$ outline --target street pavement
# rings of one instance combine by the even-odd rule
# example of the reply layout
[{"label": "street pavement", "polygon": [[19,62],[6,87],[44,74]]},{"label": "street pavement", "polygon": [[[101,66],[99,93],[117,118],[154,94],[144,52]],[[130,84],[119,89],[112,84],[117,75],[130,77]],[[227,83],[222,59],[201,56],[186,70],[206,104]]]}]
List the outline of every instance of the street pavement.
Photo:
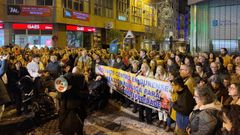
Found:
[{"label": "street pavement", "polygon": [[[131,109],[122,107],[118,104],[116,102],[110,101],[110,104],[104,109],[100,111],[95,112],[92,114],[85,120],[84,131],[86,135],[171,135],[174,133],[170,132],[166,132],[161,128],[157,127],[155,122],[151,125],[141,122],[138,121],[138,113],[135,114],[131,112]],[[30,135],[61,135],[58,129],[58,120],[59,119],[55,118],[44,123],[34,127],[34,128],[30,129],[26,132],[23,134]],[[20,133],[18,133],[18,135],[23,135]]]}]

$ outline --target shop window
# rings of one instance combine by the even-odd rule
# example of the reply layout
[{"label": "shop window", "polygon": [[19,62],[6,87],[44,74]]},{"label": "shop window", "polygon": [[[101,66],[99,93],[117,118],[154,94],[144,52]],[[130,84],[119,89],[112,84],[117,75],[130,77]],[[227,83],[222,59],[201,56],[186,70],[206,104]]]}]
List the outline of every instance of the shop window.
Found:
[{"label": "shop window", "polygon": [[41,32],[42,36],[44,34],[52,34],[52,30],[42,30]]},{"label": "shop window", "polygon": [[7,4],[24,4],[24,0],[7,0]]},{"label": "shop window", "polygon": [[3,46],[4,44],[4,30],[0,30],[0,46]]},{"label": "shop window", "polygon": [[26,30],[14,30],[14,34],[26,34]]},{"label": "shop window", "polygon": [[40,31],[38,30],[28,30],[28,34],[40,34]]}]

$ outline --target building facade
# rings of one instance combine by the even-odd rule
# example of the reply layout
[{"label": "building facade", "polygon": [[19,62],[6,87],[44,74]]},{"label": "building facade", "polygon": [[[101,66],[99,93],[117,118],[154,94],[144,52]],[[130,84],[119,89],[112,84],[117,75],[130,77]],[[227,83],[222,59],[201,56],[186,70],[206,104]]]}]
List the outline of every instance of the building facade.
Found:
[{"label": "building facade", "polygon": [[[145,39],[151,38],[148,33],[152,33],[165,34],[166,30],[162,32],[158,27],[158,14],[164,11],[155,9],[157,2],[163,0],[0,0],[0,7],[5,10],[0,10],[0,35],[2,35],[0,39],[0,45],[12,43],[23,46],[30,43],[30,46],[34,46],[42,47],[46,45],[49,46],[55,45],[61,47],[69,46],[70,47],[84,47],[88,48],[95,47],[101,47],[106,46],[109,42],[108,38],[112,36],[111,31],[116,30],[124,37],[129,30],[133,32],[135,39],[133,47],[139,49],[141,42]],[[173,24],[175,25],[171,29],[175,31],[177,36],[176,23]],[[171,17],[171,18],[175,23],[177,16],[175,19]],[[172,2],[173,5],[176,2]]]},{"label": "building facade", "polygon": [[240,36],[240,1],[238,0],[190,0],[188,1],[191,6],[191,12],[190,39],[191,49],[193,52],[206,51],[220,51],[221,48],[227,48],[231,52],[239,52]]}]

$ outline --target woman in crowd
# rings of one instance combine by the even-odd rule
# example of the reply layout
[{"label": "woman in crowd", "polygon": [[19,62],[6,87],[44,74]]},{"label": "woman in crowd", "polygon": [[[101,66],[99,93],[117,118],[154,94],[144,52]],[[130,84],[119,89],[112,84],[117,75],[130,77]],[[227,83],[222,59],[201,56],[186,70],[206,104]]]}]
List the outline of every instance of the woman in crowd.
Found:
[{"label": "woman in crowd", "polygon": [[221,135],[239,135],[240,133],[240,127],[239,129],[240,121],[240,106],[238,105],[224,105],[222,108],[221,112],[219,114],[220,117],[223,122],[222,128],[220,132]]},{"label": "woman in crowd", "polygon": [[[140,73],[139,69],[140,71],[139,61],[137,60],[133,60],[132,62],[129,70],[131,73],[138,74],[138,71]],[[138,104],[133,102],[133,108],[132,112],[135,113],[138,111]],[[128,98],[127,100],[126,98],[127,102],[129,102]]]},{"label": "woman in crowd", "polygon": [[220,103],[224,103],[225,101],[228,97],[228,93],[226,89],[224,89],[224,86],[219,75],[214,75],[210,77],[209,80],[209,84],[212,89],[214,94],[215,94],[217,100],[220,101],[222,102]]},{"label": "woman in crowd", "polygon": [[228,104],[232,105],[233,104],[240,105],[240,83],[232,83],[228,89],[228,93],[230,97],[228,98],[224,104]]},{"label": "woman in crowd", "polygon": [[[160,66],[157,66],[155,77],[155,79],[163,81],[167,81],[168,79],[168,74],[163,67],[164,66],[158,65]],[[165,108],[163,110],[163,107],[158,113],[159,121],[159,125],[163,124],[164,128],[166,128],[167,123],[167,119],[168,115],[167,110],[164,110],[168,108]]]},{"label": "woman in crowd", "polygon": [[209,63],[214,62],[216,58],[215,54],[212,52],[210,52],[209,55]]},{"label": "woman in crowd", "polygon": [[[146,120],[149,125],[150,124],[152,124],[152,109],[144,106],[143,105],[139,105],[139,119],[141,122],[145,121],[144,117],[145,118],[146,117]],[[147,63],[143,63],[141,66],[141,75],[145,77],[152,78],[154,78],[153,72],[151,72],[149,65]],[[146,116],[145,117],[144,114],[144,109],[146,113],[145,112]]]},{"label": "woman in crowd", "polygon": [[189,118],[190,122],[188,128],[187,127],[187,132],[192,135],[212,135],[215,133],[216,133],[220,126],[216,114],[221,110],[221,106],[220,102],[216,101],[215,96],[211,89],[209,87],[205,86],[201,87],[197,87],[194,92],[194,98],[196,102],[197,105],[194,108]]},{"label": "woman in crowd", "polygon": [[30,74],[28,72],[26,68],[27,67],[23,67],[21,62],[20,61],[16,61],[13,68],[8,70],[7,72],[8,82],[8,89],[10,93],[10,94],[12,97],[13,98],[12,101],[15,101],[17,112],[17,114],[21,114],[21,108],[22,100],[21,95],[22,97],[21,93],[22,94],[18,86],[18,82],[24,77]]},{"label": "woman in crowd", "polygon": [[152,59],[150,62],[149,67],[150,65],[151,73],[152,71],[154,75],[156,73],[156,69],[157,65],[156,60]]}]

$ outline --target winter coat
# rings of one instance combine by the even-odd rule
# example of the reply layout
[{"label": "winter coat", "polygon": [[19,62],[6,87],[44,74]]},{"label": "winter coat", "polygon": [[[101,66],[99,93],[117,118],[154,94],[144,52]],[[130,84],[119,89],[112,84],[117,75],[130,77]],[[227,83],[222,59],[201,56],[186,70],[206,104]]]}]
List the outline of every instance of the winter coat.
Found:
[{"label": "winter coat", "polygon": [[46,69],[54,79],[55,79],[61,75],[62,73],[62,68],[59,62],[50,62],[46,67]]},{"label": "winter coat", "polygon": [[177,92],[178,96],[177,100],[173,103],[173,109],[175,109],[177,113],[176,116],[176,121],[179,128],[184,129],[186,128],[189,122],[189,121],[188,117],[190,113],[191,113],[193,109],[195,104],[195,100],[194,100],[192,95],[190,91],[188,90],[187,86],[185,86],[182,91],[179,91]]},{"label": "winter coat", "polygon": [[63,135],[72,135],[75,133],[79,134],[83,134],[83,130],[84,120],[87,116],[86,108],[88,95],[88,87],[83,75],[75,75],[71,73],[67,73],[69,74],[64,75],[68,82],[72,87],[68,90],[60,95],[60,103],[59,122],[59,126],[60,130]]},{"label": "winter coat", "polygon": [[[11,101],[6,88],[4,83],[2,79],[0,77],[0,101],[0,105],[2,105]],[[0,76],[1,77],[6,73],[7,67],[7,61],[5,60],[1,61],[0,62]]]},{"label": "winter coat", "polygon": [[218,131],[221,127],[221,123],[219,122],[218,121],[217,114],[221,108],[221,104],[218,102],[214,102],[209,104],[204,105],[199,108],[195,107],[189,118],[190,122],[189,126],[191,135],[212,135]]}]

